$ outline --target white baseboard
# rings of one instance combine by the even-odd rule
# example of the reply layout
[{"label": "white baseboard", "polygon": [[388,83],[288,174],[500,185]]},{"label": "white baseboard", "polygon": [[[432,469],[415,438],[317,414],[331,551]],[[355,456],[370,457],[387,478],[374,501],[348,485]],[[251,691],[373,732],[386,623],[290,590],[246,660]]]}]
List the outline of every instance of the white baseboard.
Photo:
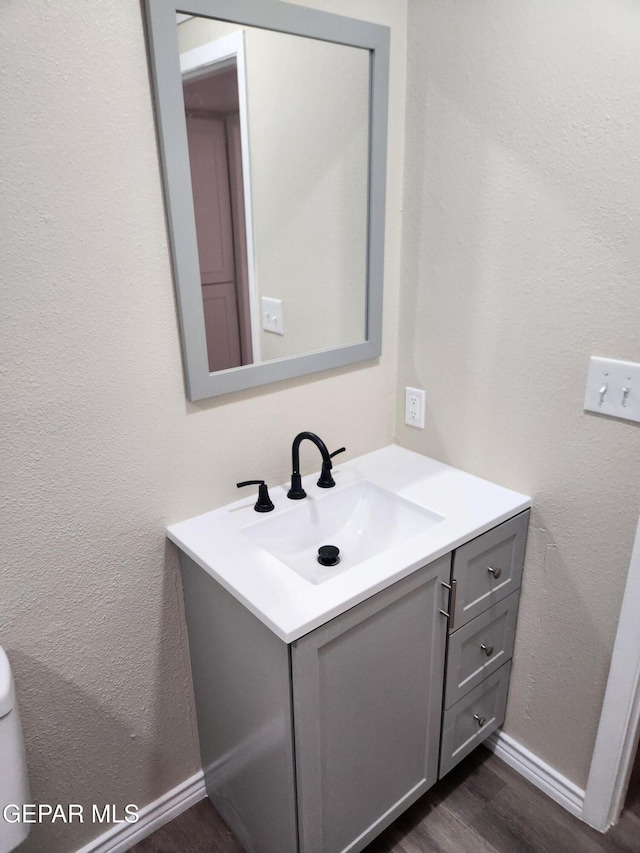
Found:
[{"label": "white baseboard", "polygon": [[[205,797],[206,793],[203,772],[200,771],[139,811],[139,820],[135,823],[123,823],[113,827],[80,849],[75,853],[125,853],[134,845]],[[585,792],[508,735],[497,731],[484,744],[502,760],[572,814],[582,820],[582,815]]]},{"label": "white baseboard", "polygon": [[203,772],[200,771],[137,812],[140,817],[136,823],[124,823],[116,825],[80,849],[75,853],[124,853],[134,845],[205,797],[206,793]]},{"label": "white baseboard", "polygon": [[582,819],[585,792],[507,734],[499,731],[492,735],[485,741],[485,745],[508,765],[518,772],[525,778],[576,817]]}]

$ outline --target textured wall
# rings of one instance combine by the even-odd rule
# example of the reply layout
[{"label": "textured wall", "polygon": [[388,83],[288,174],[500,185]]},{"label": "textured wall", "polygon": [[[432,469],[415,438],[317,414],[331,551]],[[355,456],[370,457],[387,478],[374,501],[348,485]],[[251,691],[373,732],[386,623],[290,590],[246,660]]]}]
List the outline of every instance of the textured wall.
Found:
[{"label": "textured wall", "polygon": [[640,426],[582,413],[588,358],[594,354],[640,361],[640,206],[637,199],[640,182],[640,5],[622,0],[519,0],[429,0],[410,0],[403,292],[401,306],[398,422],[405,384],[416,384],[427,391],[427,427],[424,432],[400,426],[397,439],[407,446],[534,496],[534,501],[506,731],[581,787],[586,781],[640,504]]},{"label": "textured wall", "polygon": [[[68,0],[23,2],[7,0],[0,11],[0,52],[3,76],[0,98],[2,222],[0,237],[3,300],[0,367],[3,428],[1,446],[3,542],[0,605],[0,638],[14,665],[35,800],[51,803],[147,803],[194,773],[199,765],[177,559],[162,535],[165,525],[236,499],[235,481],[258,476],[281,483],[289,472],[290,441],[299,429],[317,430],[331,446],[346,445],[351,456],[382,446],[393,437],[403,132],[394,130],[390,147],[384,354],[379,361],[195,405],[185,399],[142,17],[139,3]],[[392,127],[404,127],[406,0],[318,0],[314,5],[393,25]],[[73,851],[102,829],[97,825],[34,829],[24,853]],[[305,450],[304,469],[318,468],[318,460]]]}]

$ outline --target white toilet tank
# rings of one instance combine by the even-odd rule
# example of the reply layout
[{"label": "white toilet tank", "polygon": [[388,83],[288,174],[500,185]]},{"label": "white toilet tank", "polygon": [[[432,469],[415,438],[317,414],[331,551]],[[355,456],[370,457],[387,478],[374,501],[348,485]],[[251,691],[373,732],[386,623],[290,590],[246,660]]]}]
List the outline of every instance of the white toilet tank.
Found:
[{"label": "white toilet tank", "polygon": [[4,651],[0,646],[0,853],[8,853],[16,848],[27,836],[30,826],[21,822],[14,822],[17,812],[16,808],[4,810],[6,806],[21,806],[30,801],[25,752],[17,706],[13,678],[8,659]]}]

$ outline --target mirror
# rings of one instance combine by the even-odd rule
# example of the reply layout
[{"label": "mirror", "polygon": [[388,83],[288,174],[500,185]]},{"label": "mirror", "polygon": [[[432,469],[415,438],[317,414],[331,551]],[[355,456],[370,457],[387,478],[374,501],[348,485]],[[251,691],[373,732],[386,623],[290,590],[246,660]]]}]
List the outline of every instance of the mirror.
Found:
[{"label": "mirror", "polygon": [[191,0],[188,10],[167,0],[146,0],[157,114],[188,398],[196,400],[369,359],[380,355],[381,339],[387,91],[389,34],[387,28],[273,0]]}]

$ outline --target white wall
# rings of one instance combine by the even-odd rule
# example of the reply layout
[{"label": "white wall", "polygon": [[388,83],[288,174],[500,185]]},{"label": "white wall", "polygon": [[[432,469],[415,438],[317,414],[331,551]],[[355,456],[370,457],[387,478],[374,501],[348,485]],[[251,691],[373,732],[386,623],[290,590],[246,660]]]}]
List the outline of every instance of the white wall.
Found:
[{"label": "white wall", "polygon": [[640,361],[640,203],[640,99],[640,5],[622,0],[519,0],[410,0],[403,280],[397,410],[399,424],[406,383],[427,389],[427,426],[424,433],[399,425],[400,443],[528,494],[534,499],[506,731],[582,788],[586,781],[640,504],[640,427],[582,413],[588,358],[593,354]]},{"label": "white wall", "polygon": [[[392,438],[395,392],[405,74],[406,0],[317,0],[312,5],[392,25],[391,122],[383,356],[379,361],[196,404],[185,401],[177,324],[144,34],[140,3],[61,0],[57,3],[4,3],[0,12],[0,53],[3,75],[0,99],[2,222],[0,233],[3,303],[0,334],[3,432],[1,443],[3,541],[0,604],[0,640],[13,662],[26,736],[34,799],[44,803],[147,803],[188,777],[199,765],[177,557],[162,535],[165,525],[236,499],[236,481],[260,475],[275,484],[289,476],[291,440],[300,429],[316,430],[332,448],[345,444],[351,457],[384,445]],[[102,829],[98,825],[35,827],[24,853],[60,853],[76,849]],[[305,448],[304,470],[318,469],[318,459]]]}]

